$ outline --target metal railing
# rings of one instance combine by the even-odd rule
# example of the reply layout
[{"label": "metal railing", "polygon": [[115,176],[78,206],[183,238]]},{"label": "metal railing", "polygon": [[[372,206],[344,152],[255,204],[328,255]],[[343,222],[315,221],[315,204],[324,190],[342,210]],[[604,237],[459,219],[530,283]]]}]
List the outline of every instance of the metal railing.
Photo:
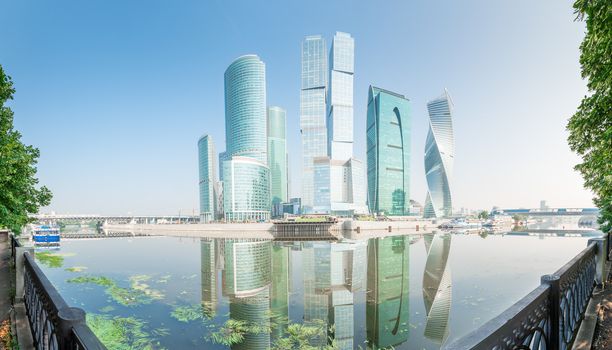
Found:
[{"label": "metal railing", "polygon": [[574,341],[596,283],[596,275],[598,271],[598,261],[603,262],[608,258],[607,239],[590,239],[587,247],[569,262],[553,274],[542,276],[540,285],[531,292],[508,309],[473,332],[444,348],[448,350],[467,349],[492,349],[496,350],[509,349],[558,349],[565,350],[571,348]]},{"label": "metal railing", "polygon": [[30,253],[24,252],[24,302],[33,338],[35,349],[68,350],[105,350],[105,347],[86,324],[85,313],[82,309],[71,307],[67,304],[36,263]]}]

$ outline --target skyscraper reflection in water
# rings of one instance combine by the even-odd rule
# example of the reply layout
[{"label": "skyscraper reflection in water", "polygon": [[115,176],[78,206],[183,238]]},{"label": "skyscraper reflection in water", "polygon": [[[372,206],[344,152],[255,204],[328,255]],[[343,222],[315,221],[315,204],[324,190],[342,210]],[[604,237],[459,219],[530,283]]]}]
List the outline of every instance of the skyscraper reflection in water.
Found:
[{"label": "skyscraper reflection in water", "polygon": [[451,234],[432,234],[424,235],[425,244],[427,252],[427,257],[425,269],[423,277],[423,298],[427,315],[426,324],[424,332],[425,337],[439,344],[443,344],[447,339],[449,332],[448,325],[452,296],[451,273],[448,263],[448,259],[451,243]]},{"label": "skyscraper reflection in water", "polygon": [[[263,329],[270,328],[270,298],[272,241],[252,241],[226,240],[224,246],[225,267],[223,273],[223,293],[229,297],[229,315],[231,319],[245,322],[250,326],[256,325]],[[232,345],[232,349],[270,349],[270,335],[264,331],[246,331],[242,342]]]},{"label": "skyscraper reflection in water", "polygon": [[366,325],[369,348],[375,349],[384,348],[394,348],[407,341],[409,336],[409,244],[407,236],[394,236],[396,237],[377,238],[368,240],[366,318]]}]

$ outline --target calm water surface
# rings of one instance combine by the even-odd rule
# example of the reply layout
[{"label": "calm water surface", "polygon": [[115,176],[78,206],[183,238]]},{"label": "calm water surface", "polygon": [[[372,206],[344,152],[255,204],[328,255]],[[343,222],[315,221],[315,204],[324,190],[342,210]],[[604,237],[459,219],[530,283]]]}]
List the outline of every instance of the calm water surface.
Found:
[{"label": "calm water surface", "polygon": [[541,275],[553,272],[586,247],[587,239],[576,237],[545,237],[455,235],[438,233],[422,235],[397,236],[359,241],[290,243],[246,240],[218,240],[160,237],[116,238],[89,240],[64,240],[60,249],[44,253],[37,252],[41,267],[69,304],[83,308],[88,314],[88,323],[110,349],[237,349],[298,348],[300,343],[318,346],[333,345],[338,349],[367,348],[435,349],[466,334],[501,312],[537,286]]}]

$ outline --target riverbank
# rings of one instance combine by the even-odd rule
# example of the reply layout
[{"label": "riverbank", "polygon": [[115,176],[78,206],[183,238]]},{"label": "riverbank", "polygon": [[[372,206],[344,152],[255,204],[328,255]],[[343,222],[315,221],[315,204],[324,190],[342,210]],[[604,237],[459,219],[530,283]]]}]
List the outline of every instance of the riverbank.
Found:
[{"label": "riverbank", "polygon": [[[274,223],[210,223],[208,224],[105,224],[102,228],[108,232],[129,232],[139,235],[165,236],[212,238],[230,238],[275,239]],[[436,228],[435,224],[430,221],[423,220],[387,221],[372,221],[344,220],[330,226],[329,230],[336,235],[351,239],[363,239],[393,235],[424,233]],[[296,229],[301,225],[296,224]]]}]

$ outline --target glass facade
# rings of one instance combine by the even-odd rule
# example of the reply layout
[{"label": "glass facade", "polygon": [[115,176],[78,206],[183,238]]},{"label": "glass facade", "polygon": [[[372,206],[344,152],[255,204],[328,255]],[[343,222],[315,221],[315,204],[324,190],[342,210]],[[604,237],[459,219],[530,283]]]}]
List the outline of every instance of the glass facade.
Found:
[{"label": "glass facade", "polygon": [[224,178],[223,187],[224,215],[226,221],[255,221],[268,220],[270,217],[270,200],[269,183],[270,175],[268,167],[264,164],[252,158],[235,156],[230,160],[223,161],[223,168]]},{"label": "glass facade", "polygon": [[448,217],[452,215],[452,200],[450,180],[452,176],[452,172],[454,160],[454,140],[452,120],[452,101],[446,89],[444,94],[440,97],[429,102],[427,105],[429,116],[429,130],[426,141],[424,161],[428,191],[424,208],[424,217],[428,218],[435,217]]},{"label": "glass facade", "polygon": [[375,87],[370,86],[369,91],[367,115],[367,173],[368,203],[370,212],[387,215],[408,215],[410,210],[410,172],[411,112],[409,100],[402,95]]},{"label": "glass facade", "polygon": [[270,171],[270,185],[272,206],[288,201],[288,173],[287,160],[286,133],[286,111],[279,107],[268,107],[268,128],[268,164]]},{"label": "glass facade", "polygon": [[226,221],[251,221],[268,220],[270,216],[270,173],[267,165],[268,157],[265,68],[264,63],[255,55],[246,55],[238,58],[228,67],[225,73],[225,112],[226,150],[223,156],[222,176],[223,182],[223,210]]},{"label": "glass facade", "polygon": [[320,36],[308,36],[303,40],[301,52],[301,80],[300,103],[300,124],[302,143],[303,164],[302,171],[302,203],[305,213],[311,212],[316,198],[314,180],[314,158],[327,156],[326,98],[327,74],[326,41]]},{"label": "glass facade", "polygon": [[266,93],[265,64],[255,55],[245,55],[235,60],[227,69],[225,73],[225,119],[226,141],[226,157],[241,156],[254,158],[263,163],[267,163]]},{"label": "glass facade", "polygon": [[374,349],[381,349],[394,348],[407,341],[410,330],[408,326],[410,317],[409,308],[409,242],[407,236],[393,236],[395,237],[377,238],[368,241],[367,282],[366,313],[366,325],[367,337]]},{"label": "glass facade", "polygon": [[217,191],[216,168],[215,164],[216,158],[214,144],[211,135],[204,135],[199,139],[198,144],[199,172],[199,191],[200,213],[200,222],[208,222],[214,220],[217,210]]},{"label": "glass facade", "polygon": [[328,154],[332,160],[342,160],[346,161],[353,156],[353,90],[354,68],[354,40],[348,33],[337,32],[334,36],[329,58],[330,72],[328,98],[329,104],[327,120]]}]

